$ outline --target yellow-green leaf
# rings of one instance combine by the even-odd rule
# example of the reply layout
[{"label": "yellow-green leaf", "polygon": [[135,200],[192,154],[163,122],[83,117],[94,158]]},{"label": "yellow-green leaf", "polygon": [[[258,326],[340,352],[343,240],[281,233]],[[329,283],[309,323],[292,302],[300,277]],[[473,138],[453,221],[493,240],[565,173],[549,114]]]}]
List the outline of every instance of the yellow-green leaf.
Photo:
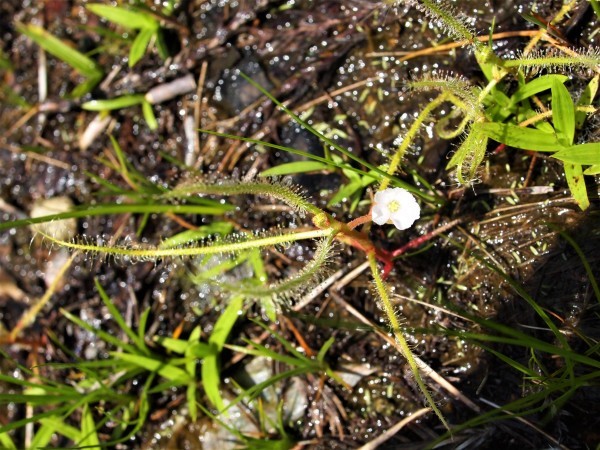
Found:
[{"label": "yellow-green leaf", "polygon": [[547,151],[558,151],[563,149],[564,147],[558,140],[555,134],[541,131],[536,129],[501,123],[490,122],[488,123],[479,124],[482,131],[491,139],[510,146],[521,149],[538,151],[542,152]]},{"label": "yellow-green leaf", "polygon": [[583,173],[581,165],[576,164],[564,163],[564,169],[566,178],[570,190],[579,207],[583,210],[587,209],[590,205],[588,197]]},{"label": "yellow-green leaf", "polygon": [[329,164],[317,161],[296,161],[298,162],[285,163],[272,168],[266,170],[260,173],[260,176],[276,176],[316,171],[328,169],[330,167]]},{"label": "yellow-green leaf", "polygon": [[130,49],[129,56],[129,61],[128,63],[129,67],[133,67],[143,56],[150,41],[155,33],[155,29],[144,28],[139,32],[134,40]]},{"label": "yellow-green leaf", "polygon": [[125,108],[136,105],[144,103],[144,96],[140,94],[133,94],[119,97],[113,99],[99,100],[93,100],[86,102],[82,104],[82,108],[86,110],[93,111],[103,111],[119,109]]},{"label": "yellow-green leaf", "polygon": [[574,140],[575,128],[575,109],[574,104],[569,92],[562,83],[555,79],[552,81],[552,113],[554,126],[558,140],[564,146],[572,145]]},{"label": "yellow-green leaf", "polygon": [[38,26],[30,24],[29,25],[17,24],[17,30],[31,39],[46,51],[56,57],[68,64],[83,75],[90,77],[99,76],[97,75],[103,72],[99,69],[94,61],[52,35],[42,28]]},{"label": "yellow-green leaf", "polygon": [[581,144],[565,148],[551,156],[566,163],[567,162],[575,164],[592,165],[596,165],[600,164],[600,142],[593,142],[589,143]]},{"label": "yellow-green leaf", "polygon": [[158,26],[158,22],[150,14],[121,7],[101,4],[97,3],[98,4],[91,4],[86,6],[86,8],[95,14],[105,18],[112,22],[113,22],[126,28],[141,29],[156,29]]}]

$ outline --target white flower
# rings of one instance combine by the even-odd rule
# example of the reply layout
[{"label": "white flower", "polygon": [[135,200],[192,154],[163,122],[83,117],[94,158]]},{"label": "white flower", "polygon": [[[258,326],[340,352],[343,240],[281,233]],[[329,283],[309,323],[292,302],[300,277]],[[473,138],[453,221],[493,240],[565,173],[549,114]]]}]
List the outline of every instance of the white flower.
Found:
[{"label": "white flower", "polygon": [[372,219],[376,224],[381,225],[388,223],[392,223],[400,230],[408,229],[420,216],[420,207],[413,195],[406,190],[401,188],[388,188],[375,194],[372,210]]}]

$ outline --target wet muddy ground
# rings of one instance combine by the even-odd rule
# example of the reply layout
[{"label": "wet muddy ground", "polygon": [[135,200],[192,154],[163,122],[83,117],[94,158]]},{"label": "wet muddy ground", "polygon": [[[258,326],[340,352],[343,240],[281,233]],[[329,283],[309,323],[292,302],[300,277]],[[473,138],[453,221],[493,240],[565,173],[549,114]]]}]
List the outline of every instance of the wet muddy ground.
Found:
[{"label": "wet muddy ground", "polygon": [[[117,158],[107,134],[112,134],[134,169],[155,185],[171,186],[191,175],[249,176],[300,156],[195,132],[198,128],[260,139],[323,155],[323,146],[238,75],[241,70],[293,110],[309,117],[312,125],[374,166],[384,163],[395,141],[430,97],[427,93],[408,93],[403,82],[423,74],[451,69],[475,83],[483,78],[470,51],[459,48],[443,54],[406,58],[413,52],[446,41],[441,29],[414,10],[373,1],[237,1],[197,0],[141,3],[161,16],[168,57],[162,60],[154,47],[131,69],[126,61],[132,37],[90,13],[80,0],[10,1],[0,4],[1,60],[0,221],[27,217],[48,199],[68,198],[75,206],[121,200],[98,181],[105,180],[128,191],[135,183],[119,174]],[[443,208],[426,208],[417,226],[405,234],[373,227],[372,239],[384,248],[396,248],[439,224],[462,218],[461,224],[420,252],[397,261],[390,278],[416,354],[463,393],[459,399],[432,383],[438,403],[451,424],[457,425],[540,389],[495,356],[498,351],[544,374],[559,370],[561,359],[536,355],[521,347],[489,342],[490,352],[465,338],[458,332],[481,332],[483,328],[449,309],[455,308],[552,342],[553,337],[527,303],[504,278],[481,261],[485,261],[509,275],[546,310],[574,349],[600,338],[597,303],[580,255],[558,232],[563,230],[578,244],[593,273],[600,273],[596,180],[588,180],[592,208],[583,214],[569,195],[560,164],[542,156],[533,165],[531,155],[511,149],[491,154],[475,187],[459,188],[444,168],[456,142],[440,140],[429,123],[407,156],[404,179],[417,184],[416,172],[446,200]],[[345,281],[334,285],[279,318],[276,330],[293,343],[317,350],[332,336],[336,339],[327,356],[333,368],[348,377],[351,390],[316,375],[297,377],[265,394],[265,408],[274,410],[279,400],[285,399],[286,432],[308,448],[357,448],[374,440],[403,418],[423,407],[422,397],[401,355],[350,312],[352,306],[373,323],[384,327],[383,316],[372,298],[370,277],[364,270],[345,277],[365,260],[356,250],[339,246],[330,273]],[[189,273],[205,270],[199,261],[128,262],[80,254],[57,293],[17,341],[2,346],[11,359],[2,360],[2,373],[22,376],[13,361],[29,366],[72,361],[57,342],[84,359],[106,358],[110,345],[72,324],[58,310],[64,308],[92,325],[120,334],[93,286],[95,276],[127,320],[135,326],[143,310],[151,308],[147,336],[187,334],[198,324],[207,336],[224,307],[221,293],[190,280]],[[596,378],[550,413],[534,411],[523,419],[495,421],[457,431],[445,448],[594,448],[600,440],[596,410],[600,394]],[[69,255],[36,239],[30,229],[19,228],[0,232],[0,324],[5,333],[13,329],[21,316],[46,291]],[[229,448],[231,436],[207,417],[191,424],[186,414],[185,391],[174,390],[155,395],[148,423],[125,448]],[[210,223],[211,217],[125,214],[78,219],[66,233],[107,241],[128,239],[153,244],[188,228]],[[94,58],[106,73],[101,83],[83,99],[68,96],[83,79],[67,65],[42,51],[15,29],[14,23],[36,23]],[[193,83],[187,91],[152,106],[159,128],[150,131],[139,106],[115,110],[97,135],[89,127],[97,114],[80,108],[83,101],[139,93],[191,75]],[[480,34],[486,35],[494,18],[496,32],[533,29],[518,13],[532,9],[528,2],[459,1],[454,7],[470,17]],[[292,212],[252,198],[233,199],[237,209],[225,218],[237,231],[303,223]],[[235,383],[257,383],[283,370],[278,364],[228,354],[222,360],[226,396],[235,397]],[[394,435],[379,448],[424,448],[445,432],[434,416],[426,416]],[[266,270],[273,281],[301,269],[314,248],[299,244],[265,253]],[[347,178],[339,172],[293,175],[292,180],[323,208]],[[597,21],[582,1],[581,15],[562,29],[575,47],[598,45]],[[229,425],[260,436],[255,404],[237,410]],[[239,321],[229,342],[241,344],[243,338],[258,339],[264,331],[248,319]],[[345,202],[330,207],[337,217],[349,220],[368,212],[368,204]],[[497,40],[495,50],[507,58],[525,46],[526,39]],[[10,404],[0,408],[0,425],[20,419],[25,412]],[[558,2],[537,2],[539,15],[549,16],[559,8]],[[262,318],[261,308],[249,308],[248,317]],[[278,341],[267,337],[265,343],[281,351]],[[57,377],[57,371],[42,368],[43,375]],[[160,8],[175,5],[168,15]]]}]

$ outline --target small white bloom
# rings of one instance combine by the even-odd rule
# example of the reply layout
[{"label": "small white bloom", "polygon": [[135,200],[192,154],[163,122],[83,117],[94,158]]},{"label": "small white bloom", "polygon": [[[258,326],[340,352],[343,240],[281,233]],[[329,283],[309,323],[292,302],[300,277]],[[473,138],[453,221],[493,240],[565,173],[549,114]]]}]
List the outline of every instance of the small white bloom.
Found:
[{"label": "small white bloom", "polygon": [[376,224],[381,225],[388,223],[392,223],[400,230],[408,229],[420,216],[420,207],[413,195],[403,188],[388,188],[375,194],[372,210],[372,219]]}]

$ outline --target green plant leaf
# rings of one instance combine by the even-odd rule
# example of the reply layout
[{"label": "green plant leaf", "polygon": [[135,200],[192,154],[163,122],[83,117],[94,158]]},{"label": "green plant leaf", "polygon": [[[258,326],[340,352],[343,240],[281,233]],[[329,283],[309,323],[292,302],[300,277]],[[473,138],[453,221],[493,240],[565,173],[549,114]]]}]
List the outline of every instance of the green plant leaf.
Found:
[{"label": "green plant leaf", "polygon": [[235,296],[230,302],[217,321],[214,326],[213,331],[210,336],[208,342],[216,347],[220,353],[226,341],[242,310],[244,300],[242,296]]},{"label": "green plant leaf", "polygon": [[260,173],[260,176],[276,176],[292,174],[325,170],[329,169],[330,165],[321,162],[315,161],[296,161],[298,162],[285,163],[266,170]]},{"label": "green plant leaf", "polygon": [[82,109],[90,111],[106,111],[120,109],[142,104],[145,100],[143,95],[139,94],[132,94],[130,95],[126,95],[112,99],[102,100],[93,100],[86,102],[81,105]]},{"label": "green plant leaf", "polygon": [[554,127],[559,141],[564,146],[572,145],[574,140],[575,128],[575,106],[568,90],[562,83],[555,79],[552,81],[552,107]]},{"label": "green plant leaf", "polygon": [[88,77],[96,77],[102,73],[101,69],[97,66],[95,62],[89,58],[49,33],[41,27],[31,24],[26,25],[18,23],[16,25],[17,30],[31,39],[46,51],[61,60],[68,64],[82,74]]},{"label": "green plant leaf", "polygon": [[575,164],[592,165],[600,165],[600,142],[591,142],[589,143],[581,144],[565,148],[558,152],[552,155],[555,158],[567,163],[567,162]]},{"label": "green plant leaf", "polygon": [[192,422],[196,422],[197,418],[198,410],[196,399],[196,393],[197,389],[195,380],[188,384],[186,391],[186,396],[188,404],[189,415]]},{"label": "green plant leaf", "polygon": [[[62,435],[66,437],[70,440],[74,442],[78,442],[81,436],[80,430],[72,426],[67,424],[62,420],[58,417],[48,417],[40,419],[40,423],[44,426],[48,426],[52,428],[55,432]],[[31,448],[36,448],[33,444]]]},{"label": "green plant leaf", "polygon": [[222,221],[217,221],[207,225],[201,226],[193,230],[187,230],[170,237],[163,240],[159,246],[159,248],[171,248],[197,241],[213,235],[219,235],[224,236],[230,234],[233,230],[233,226],[231,223]]},{"label": "green plant leaf", "polygon": [[61,308],[60,310],[63,315],[68,319],[76,324],[82,328],[96,335],[103,340],[111,344],[117,348],[125,350],[132,353],[136,353],[140,351],[133,345],[127,343],[107,332],[98,328],[96,328],[65,310]]},{"label": "green plant leaf", "polygon": [[81,420],[81,440],[77,444],[81,447],[88,446],[94,448],[100,448],[100,442],[97,434],[96,425],[93,416],[87,403],[85,403],[83,407],[82,415]]},{"label": "green plant leaf", "polygon": [[589,0],[592,7],[595,13],[597,18],[600,19],[600,2],[597,0]]},{"label": "green plant leaf", "polygon": [[[49,424],[44,422],[41,427],[36,431],[35,435],[30,444],[30,448],[34,449],[47,447],[48,444],[52,438],[53,434],[59,430],[64,425],[64,422],[57,420],[58,423],[53,423]],[[76,435],[79,436],[79,431]]]},{"label": "green plant leaf", "polygon": [[113,319],[118,325],[120,329],[124,331],[131,341],[141,352],[148,355],[150,352],[145,343],[126,323],[124,319],[99,282],[97,278],[93,279],[96,287],[103,302],[109,311]]},{"label": "green plant leaf", "polygon": [[158,28],[158,22],[150,14],[122,7],[107,5],[97,3],[86,5],[86,8],[95,14],[105,18],[114,23],[130,29],[154,29]]},{"label": "green plant leaf", "polygon": [[201,368],[202,383],[208,400],[220,411],[224,409],[224,402],[219,389],[220,383],[219,354],[214,353],[206,356],[203,361]]},{"label": "green plant leaf", "polygon": [[600,174],[600,164],[596,164],[598,165],[593,165],[589,167],[584,171],[584,175],[595,175]]},{"label": "green plant leaf", "polygon": [[186,384],[191,381],[189,374],[184,370],[175,366],[170,362],[166,362],[156,359],[134,354],[119,352],[111,352],[110,354],[116,358],[133,364],[149,371],[158,373],[161,376],[166,379],[177,383]]},{"label": "green plant leaf", "polygon": [[128,63],[129,67],[133,67],[143,56],[150,41],[156,32],[155,29],[145,28],[140,30],[133,42],[130,49],[129,56],[129,61]]},{"label": "green plant leaf", "polygon": [[225,343],[230,332],[238,318],[243,306],[243,296],[235,296],[224,311],[215,324],[213,331],[209,338],[209,343],[213,350],[210,354],[205,356],[203,362],[201,370],[202,380],[205,392],[210,402],[219,410],[224,409],[224,403],[219,389],[220,383],[220,378],[219,357]]},{"label": "green plant leaf", "polygon": [[178,205],[174,204],[168,205],[156,203],[140,204],[110,204],[89,205],[85,205],[78,209],[65,213],[55,214],[34,218],[29,218],[10,221],[0,223],[0,231],[12,228],[16,228],[33,224],[65,219],[72,218],[88,217],[101,215],[135,213],[153,213],[157,214],[170,212],[176,214],[196,214],[219,215],[224,213],[233,209],[232,205],[225,204],[221,205],[215,203],[211,206],[195,205]]},{"label": "green plant leaf", "polygon": [[145,100],[141,103],[142,107],[142,113],[145,120],[150,130],[154,131],[158,129],[158,123],[151,104]]},{"label": "green plant leaf", "polygon": [[536,129],[509,124],[502,123],[486,122],[479,125],[484,133],[492,140],[520,149],[544,152],[546,151],[551,152],[562,150],[564,147],[558,140],[555,134],[551,133],[547,133]]},{"label": "green plant leaf", "polygon": [[564,168],[566,180],[572,195],[581,209],[584,210],[588,208],[590,204],[589,201],[582,168],[580,164],[564,163]]},{"label": "green plant leaf", "polygon": [[10,450],[17,450],[17,449],[14,443],[10,437],[7,432],[4,432],[0,433],[0,445],[3,449]]},{"label": "green plant leaf", "polygon": [[545,75],[535,78],[524,85],[519,87],[510,97],[512,104],[517,103],[536,94],[552,88],[553,84],[557,81],[560,85],[570,78],[564,75],[552,74],[550,75]]},{"label": "green plant leaf", "polygon": [[[577,102],[577,106],[591,106],[595,97],[596,97],[599,87],[600,79],[600,75],[595,75],[586,86],[584,91]],[[588,114],[584,111],[576,111],[575,114],[576,129],[581,129]]]}]

